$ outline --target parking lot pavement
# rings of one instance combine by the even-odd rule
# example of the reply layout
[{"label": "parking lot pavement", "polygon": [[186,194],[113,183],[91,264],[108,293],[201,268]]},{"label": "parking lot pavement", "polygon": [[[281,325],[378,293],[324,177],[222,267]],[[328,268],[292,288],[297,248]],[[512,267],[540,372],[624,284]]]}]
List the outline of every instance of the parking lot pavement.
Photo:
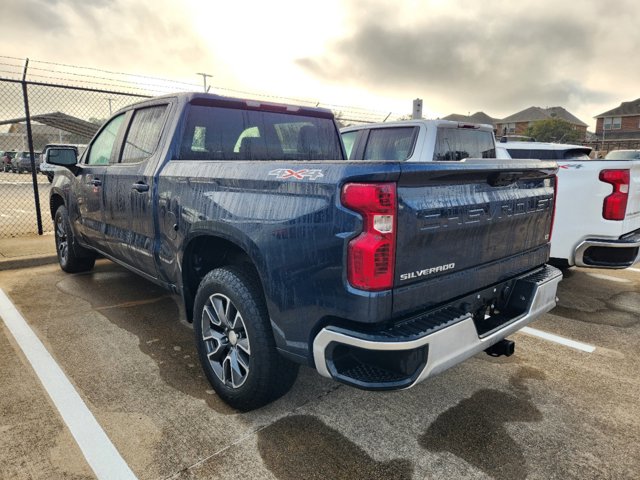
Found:
[{"label": "parking lot pavement", "polygon": [[[640,345],[640,272],[572,269],[559,287],[560,306],[531,326],[537,329],[597,347],[589,353],[526,334],[516,333],[516,355],[498,360],[482,354],[409,390],[389,393],[364,392],[323,379],[309,368],[302,368],[297,384],[287,396],[256,412],[240,414],[227,407],[213,394],[198,365],[191,329],[183,320],[177,299],[104,259],[88,274],[66,275],[55,266],[0,272],[0,284],[65,373],[131,469],[140,478],[263,478],[267,479],[338,478],[540,478],[636,478],[640,467],[640,390],[638,349]],[[0,472],[11,472],[10,478],[85,478],[93,475],[14,341],[5,329],[0,334],[0,383],[2,415],[0,419]]]},{"label": "parking lot pavement", "polygon": [[[0,172],[0,232],[10,232],[15,236],[37,233],[37,225],[35,201],[31,173],[20,173]],[[45,176],[37,173],[36,177],[38,185],[42,219],[44,231],[52,231],[52,223],[48,209],[50,184]]]}]

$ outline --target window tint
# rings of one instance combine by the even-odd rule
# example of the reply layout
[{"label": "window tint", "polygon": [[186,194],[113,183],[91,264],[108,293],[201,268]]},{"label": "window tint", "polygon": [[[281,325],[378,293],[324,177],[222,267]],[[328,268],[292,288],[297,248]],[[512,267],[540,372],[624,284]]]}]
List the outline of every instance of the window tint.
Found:
[{"label": "window tint", "polygon": [[87,162],[90,165],[108,165],[110,161],[111,156],[118,132],[124,118],[124,114],[121,114],[111,120],[96,138],[91,146]]},{"label": "window tint", "polygon": [[436,161],[457,161],[469,158],[495,158],[496,154],[494,141],[492,133],[488,131],[462,128],[445,128],[441,127],[437,129],[436,143],[433,160]]},{"label": "window tint", "polygon": [[353,131],[349,132],[341,133],[341,137],[345,148],[347,158],[349,159],[351,158],[351,154],[358,131]]},{"label": "window tint", "polygon": [[413,149],[413,144],[416,128],[414,127],[400,127],[396,128],[380,128],[370,130],[369,137],[365,149],[363,160],[407,160]]},{"label": "window tint", "polygon": [[508,150],[510,154],[513,159],[529,159],[552,160],[557,160],[562,158],[555,150],[526,149],[517,149],[509,148]]},{"label": "window tint", "polygon": [[166,105],[159,106],[140,109],[135,111],[126,139],[121,161],[123,163],[133,163],[140,162],[150,157],[157,147],[165,117]]},{"label": "window tint", "polygon": [[571,150],[564,152],[564,156],[563,154],[564,159],[579,160],[590,160],[590,159],[589,155],[585,152],[580,150]]},{"label": "window tint", "polygon": [[191,105],[189,111],[180,149],[179,159],[230,160],[342,160],[343,156],[336,127],[332,119],[290,114],[197,105]]}]

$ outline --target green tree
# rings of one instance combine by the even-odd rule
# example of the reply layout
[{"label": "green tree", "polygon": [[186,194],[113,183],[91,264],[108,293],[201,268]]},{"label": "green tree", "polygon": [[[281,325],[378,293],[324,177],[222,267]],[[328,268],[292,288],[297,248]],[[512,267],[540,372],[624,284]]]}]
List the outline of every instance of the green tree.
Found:
[{"label": "green tree", "polygon": [[570,143],[584,140],[584,134],[574,128],[572,124],[562,119],[554,118],[538,121],[526,129],[525,136],[534,137],[536,141],[549,142],[557,142]]}]

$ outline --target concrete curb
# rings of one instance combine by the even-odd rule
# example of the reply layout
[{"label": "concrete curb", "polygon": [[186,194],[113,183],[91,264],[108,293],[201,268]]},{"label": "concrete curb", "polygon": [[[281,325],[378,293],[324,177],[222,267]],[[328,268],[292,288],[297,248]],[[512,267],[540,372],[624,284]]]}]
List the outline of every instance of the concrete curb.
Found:
[{"label": "concrete curb", "polygon": [[57,263],[58,260],[56,254],[50,255],[36,255],[23,257],[0,259],[0,271],[9,270],[21,269]]}]

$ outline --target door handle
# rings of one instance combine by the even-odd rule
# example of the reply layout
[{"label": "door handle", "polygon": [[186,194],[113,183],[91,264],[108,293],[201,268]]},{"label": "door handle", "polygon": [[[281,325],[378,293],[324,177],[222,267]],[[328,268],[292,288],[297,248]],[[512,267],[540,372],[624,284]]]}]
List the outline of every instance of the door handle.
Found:
[{"label": "door handle", "polygon": [[101,180],[97,178],[93,178],[90,182],[90,184],[97,187],[97,186],[101,186],[102,184]]},{"label": "door handle", "polygon": [[132,189],[136,191],[141,193],[146,192],[149,190],[149,185],[145,183],[141,182],[137,182],[132,185]]}]

